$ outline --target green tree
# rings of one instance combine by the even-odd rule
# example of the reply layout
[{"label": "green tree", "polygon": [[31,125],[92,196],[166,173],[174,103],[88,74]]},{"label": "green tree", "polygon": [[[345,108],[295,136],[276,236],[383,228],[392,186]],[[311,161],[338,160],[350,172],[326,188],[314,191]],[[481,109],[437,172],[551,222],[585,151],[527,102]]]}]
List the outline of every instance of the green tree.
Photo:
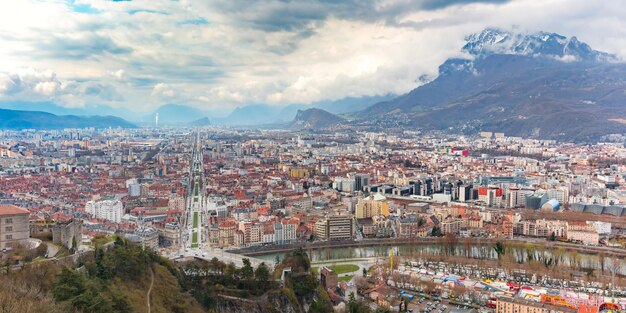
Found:
[{"label": "green tree", "polygon": [[110,277],[110,273],[108,268],[104,263],[104,252],[102,248],[96,248],[95,252],[95,256],[96,274],[97,277],[103,280],[108,280]]},{"label": "green tree", "polygon": [[506,248],[505,244],[499,241],[497,241],[493,248],[497,254],[499,260],[506,252]]},{"label": "green tree", "polygon": [[240,270],[240,275],[242,280],[248,281],[253,279],[254,275],[254,269],[251,265],[250,259],[246,258],[242,258],[243,266]]},{"label": "green tree", "polygon": [[77,272],[64,267],[59,275],[55,284],[53,288],[53,295],[56,301],[65,301],[70,300],[76,297],[85,292],[86,288],[84,278]]},{"label": "green tree", "polygon": [[358,306],[356,301],[355,296],[353,292],[351,292],[349,296],[348,308],[350,313],[358,313]]},{"label": "green tree", "polygon": [[237,274],[237,270],[234,264],[231,262],[226,266],[224,274],[224,279],[227,284],[232,283],[233,283],[235,279]]},{"label": "green tree", "polygon": [[363,277],[367,277],[367,269],[364,267],[362,270]]},{"label": "green tree", "polygon": [[110,302],[105,298],[102,295],[100,286],[93,282],[88,282],[86,290],[82,293],[70,300],[70,302],[74,308],[76,308],[78,311],[94,313],[108,313],[112,311],[112,307]]},{"label": "green tree", "polygon": [[266,266],[264,262],[262,262],[256,269],[254,275],[256,280],[264,283],[269,281],[269,275],[270,275],[268,267]]},{"label": "green tree", "polygon": [[114,243],[115,247],[122,246],[126,245],[126,241],[121,237],[120,236],[116,236]]},{"label": "green tree", "polygon": [[549,241],[556,241],[556,233],[553,231],[550,236],[549,239]]},{"label": "green tree", "polygon": [[431,233],[432,236],[439,237],[443,236],[443,234],[440,227],[437,225],[435,225],[432,230]]}]

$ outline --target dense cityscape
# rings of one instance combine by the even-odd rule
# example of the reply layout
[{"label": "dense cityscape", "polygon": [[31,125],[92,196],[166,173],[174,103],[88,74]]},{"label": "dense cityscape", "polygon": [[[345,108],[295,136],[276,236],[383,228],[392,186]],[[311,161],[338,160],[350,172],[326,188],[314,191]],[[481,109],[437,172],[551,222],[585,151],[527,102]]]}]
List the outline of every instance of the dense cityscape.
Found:
[{"label": "dense cityscape", "polygon": [[[255,266],[277,264],[288,252],[301,247],[309,252],[312,263],[337,310],[344,308],[353,296],[374,308],[396,309],[403,305],[412,310],[447,310],[459,307],[505,311],[511,308],[548,308],[556,313],[626,304],[626,269],[623,264],[626,223],[626,191],[623,183],[626,173],[626,149],[623,144],[605,143],[590,145],[521,138],[486,132],[471,137],[440,134],[353,132],[300,132],[222,128],[162,128],[133,129],[68,129],[56,131],[4,131],[0,133],[2,226],[0,235],[5,266],[17,269],[31,262],[60,259],[94,252],[95,242],[120,237],[175,261],[217,259],[241,267],[245,258]],[[41,251],[39,255],[24,254],[26,248]]]},{"label": "dense cityscape", "polygon": [[0,0],[0,313],[617,313],[626,312],[626,5],[614,0],[104,0]]}]

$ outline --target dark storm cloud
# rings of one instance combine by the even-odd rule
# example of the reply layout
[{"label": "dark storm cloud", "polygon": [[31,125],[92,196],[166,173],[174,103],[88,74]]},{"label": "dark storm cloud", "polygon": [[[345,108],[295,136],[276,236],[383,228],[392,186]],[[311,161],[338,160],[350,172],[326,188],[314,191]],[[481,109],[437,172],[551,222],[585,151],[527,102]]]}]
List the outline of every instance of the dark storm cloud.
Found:
[{"label": "dark storm cloud", "polygon": [[396,19],[408,13],[420,10],[433,10],[445,8],[450,6],[477,3],[502,3],[509,2],[509,0],[432,0],[400,1],[383,4],[368,1],[356,0],[334,1],[259,0],[247,1],[243,6],[238,2],[227,0],[212,1],[209,5],[212,10],[229,18],[232,22],[247,27],[268,31],[289,31],[312,30],[329,18],[333,17],[341,19],[369,21],[367,22],[381,21],[391,24],[395,24]]},{"label": "dark storm cloud", "polygon": [[420,8],[427,10],[432,10],[444,8],[449,6],[458,5],[462,5],[474,3],[487,3],[500,4],[505,3],[511,0],[484,0],[480,1],[474,0],[430,0],[428,1],[423,1],[423,6]]}]

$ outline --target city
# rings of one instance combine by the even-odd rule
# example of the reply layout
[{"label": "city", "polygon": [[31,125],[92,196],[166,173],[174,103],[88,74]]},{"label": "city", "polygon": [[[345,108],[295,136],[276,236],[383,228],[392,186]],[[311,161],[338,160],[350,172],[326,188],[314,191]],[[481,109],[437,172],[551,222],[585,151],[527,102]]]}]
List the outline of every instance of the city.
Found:
[{"label": "city", "polygon": [[50,0],[0,1],[0,313],[571,313],[626,313],[626,5],[613,0]]},{"label": "city", "polygon": [[[582,145],[508,136],[484,132],[476,136],[418,135],[408,132],[395,135],[371,132],[332,132],[306,133],[265,130],[256,131],[216,128],[186,129],[165,127],[128,130],[3,131],[0,135],[2,145],[1,178],[3,226],[13,223],[14,228],[1,228],[3,258],[16,269],[32,261],[53,260],[94,250],[95,241],[120,236],[173,260],[197,259],[210,261],[213,257],[242,266],[244,257],[255,265],[273,263],[298,247],[309,251],[313,267],[321,272],[333,304],[345,306],[351,292],[370,301],[372,307],[397,308],[404,299],[428,298],[448,303],[449,307],[490,308],[506,305],[522,305],[539,308],[549,305],[563,312],[577,308],[626,303],[626,286],[624,265],[626,229],[626,191],[622,187],[626,168],[626,148],[621,144]],[[31,246],[48,245],[44,254],[25,259],[22,252],[14,254],[10,243],[26,240]],[[407,307],[422,307],[422,299]]]}]

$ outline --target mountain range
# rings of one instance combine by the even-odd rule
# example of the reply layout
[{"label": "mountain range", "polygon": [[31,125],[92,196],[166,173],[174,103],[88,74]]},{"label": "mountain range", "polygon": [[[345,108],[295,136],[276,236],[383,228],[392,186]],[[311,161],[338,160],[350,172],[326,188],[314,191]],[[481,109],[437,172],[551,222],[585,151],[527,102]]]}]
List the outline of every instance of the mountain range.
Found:
[{"label": "mountain range", "polygon": [[118,117],[110,116],[86,116],[64,115],[55,115],[50,113],[37,111],[27,111],[0,109],[0,129],[10,129],[14,130],[27,129],[53,129],[76,128],[89,128],[87,127],[102,128],[114,127],[131,128],[136,127],[135,125],[124,120]]},{"label": "mountain range", "polygon": [[[438,77],[400,96],[388,95],[368,97],[357,97],[307,104],[294,104],[283,107],[264,104],[255,104],[238,107],[225,116],[223,111],[203,110],[183,105],[167,104],[148,114],[101,106],[91,106],[86,108],[68,109],[53,103],[30,103],[24,102],[0,103],[0,107],[12,109],[45,111],[61,115],[115,115],[143,125],[153,125],[158,111],[160,125],[281,125],[291,128],[326,128],[338,123],[366,125],[388,128],[391,120],[395,126],[426,130],[443,130],[455,133],[476,133],[480,131],[503,132],[507,135],[577,141],[594,141],[606,134],[626,132],[626,66],[614,55],[596,50],[575,38],[547,32],[525,33],[489,28],[479,33],[468,35],[461,50],[463,57],[449,59],[439,66]],[[99,124],[112,117],[85,118]],[[113,126],[128,123],[117,120],[111,120]],[[42,116],[38,127],[46,127]],[[335,115],[349,116],[349,122]],[[61,123],[51,121],[51,128]],[[74,124],[79,124],[78,117],[74,116]],[[22,119],[18,125],[26,123]]]},{"label": "mountain range", "polygon": [[394,99],[378,103],[356,114],[361,120],[370,119],[401,118],[409,122],[404,126],[432,130],[447,130],[454,132],[475,133],[479,131],[492,131],[503,132],[508,135],[578,141],[588,141],[597,139],[602,135],[626,132],[626,125],[617,121],[626,118],[626,65],[610,54],[594,50],[574,37],[568,38],[557,34],[544,32],[523,35],[495,29],[487,29],[480,33],[468,36],[463,50],[468,58],[449,59],[440,66],[438,78]]},{"label": "mountain range", "polygon": [[94,115],[117,116],[139,125],[155,125],[157,112],[159,116],[159,125],[191,126],[199,124],[206,125],[210,124],[221,125],[233,125],[244,126],[268,124],[288,124],[296,115],[299,110],[305,110],[311,108],[317,108],[326,110],[334,114],[341,114],[358,111],[374,103],[391,99],[396,96],[389,94],[380,96],[349,97],[337,100],[331,100],[315,102],[311,104],[293,104],[285,106],[280,106],[264,104],[254,104],[237,107],[229,113],[225,114],[223,110],[204,110],[182,104],[165,104],[151,112],[145,113],[133,111],[123,108],[115,108],[103,105],[92,105],[75,108],[68,108],[53,102],[46,101],[42,102],[10,101],[0,102],[0,108],[15,110],[47,112],[58,115],[92,116]]}]

